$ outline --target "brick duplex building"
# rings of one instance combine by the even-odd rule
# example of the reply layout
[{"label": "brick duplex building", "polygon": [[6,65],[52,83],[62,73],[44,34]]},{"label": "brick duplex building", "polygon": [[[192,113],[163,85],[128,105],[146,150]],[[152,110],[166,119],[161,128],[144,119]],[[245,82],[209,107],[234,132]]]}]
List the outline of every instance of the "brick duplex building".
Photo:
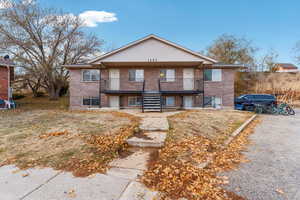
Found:
[{"label": "brick duplex building", "polygon": [[146,37],[96,58],[87,63],[83,64],[65,65],[69,70],[70,74],[70,109],[81,109],[95,107],[130,108],[139,108],[143,110],[158,111],[165,109],[190,108],[207,106],[220,107],[233,107],[234,95],[234,78],[235,70],[244,66],[236,65],[221,64],[217,61],[190,50],[154,35],[150,35]]},{"label": "brick duplex building", "polygon": [[0,58],[0,99],[4,100],[8,100],[10,99],[12,94],[11,89],[11,83],[14,77],[14,66],[12,62],[7,58],[6,59],[2,58]]}]

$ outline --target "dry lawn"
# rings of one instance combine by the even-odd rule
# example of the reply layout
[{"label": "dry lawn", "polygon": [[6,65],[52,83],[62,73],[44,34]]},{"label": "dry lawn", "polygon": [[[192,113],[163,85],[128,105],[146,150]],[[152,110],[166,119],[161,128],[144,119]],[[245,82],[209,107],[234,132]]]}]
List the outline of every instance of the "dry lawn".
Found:
[{"label": "dry lawn", "polygon": [[210,110],[206,109],[208,110],[190,111],[182,113],[169,117],[169,122],[172,130],[170,135],[170,139],[176,141],[185,139],[190,137],[197,136],[201,136],[206,139],[208,139],[218,144],[222,144],[225,139],[246,120],[252,116],[252,113],[227,110]]},{"label": "dry lawn", "polygon": [[101,172],[105,171],[107,163],[114,158],[118,156],[118,151],[125,147],[125,139],[135,132],[138,123],[138,119],[130,115],[116,112],[83,111],[49,110],[35,110],[31,111],[17,110],[13,111],[6,111],[0,112],[0,166],[6,164],[15,164],[21,168],[27,168],[35,166],[42,166],[73,171],[75,175],[84,176],[96,172]]},{"label": "dry lawn", "polygon": [[24,98],[17,100],[16,101],[18,108],[19,108],[23,110],[50,110],[48,109],[55,110],[68,110],[69,108],[69,97],[65,96],[60,98],[56,101],[49,101],[49,97],[45,96],[46,97],[33,97],[29,94],[26,94],[28,95]]},{"label": "dry lawn", "polygon": [[[251,113],[225,110],[201,110],[197,111],[189,111],[169,117],[171,128],[166,144],[156,155],[153,155],[149,168],[144,174],[141,180],[147,187],[161,192],[161,200],[174,200],[184,198],[191,200],[206,199],[224,199],[239,200],[244,199],[221,188],[222,184],[228,184],[227,177],[221,177],[217,175],[219,172],[237,167],[239,163],[247,161],[241,153],[248,142],[248,135],[251,134],[257,122],[252,123],[226,147],[223,144],[224,140],[237,128],[252,115]],[[209,161],[210,163],[206,168],[202,169],[203,163]]]}]

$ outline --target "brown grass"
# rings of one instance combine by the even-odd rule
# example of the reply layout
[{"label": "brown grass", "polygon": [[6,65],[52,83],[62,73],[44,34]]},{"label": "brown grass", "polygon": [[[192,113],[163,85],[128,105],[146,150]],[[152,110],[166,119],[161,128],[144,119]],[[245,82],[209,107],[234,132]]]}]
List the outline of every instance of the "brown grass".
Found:
[{"label": "brown grass", "polygon": [[[0,166],[6,164],[15,164],[21,168],[27,168],[35,166],[42,166],[71,171],[76,175],[84,176],[96,172],[104,172],[109,161],[118,156],[118,151],[125,146],[125,139],[134,133],[138,123],[138,119],[127,114],[112,112],[86,111],[46,110],[15,110],[13,111],[5,111],[0,113]],[[100,138],[107,143],[96,144],[89,139],[92,138],[96,141]]]},{"label": "brown grass", "polygon": [[[242,162],[248,161],[243,157],[242,152],[248,143],[248,136],[252,133],[254,128],[258,122],[257,120],[252,123],[225,148],[220,148],[213,150],[209,150],[209,146],[216,146],[215,142],[216,134],[209,139],[203,137],[202,135],[207,136],[208,132],[205,133],[203,129],[198,131],[202,133],[190,132],[188,134],[180,133],[179,137],[175,137],[170,138],[164,148],[156,155],[157,159],[143,175],[142,180],[145,185],[151,189],[160,191],[161,195],[160,199],[165,200],[174,200],[184,198],[192,200],[205,199],[219,199],[242,200],[244,198],[227,191],[222,188],[222,184],[228,184],[228,178],[218,176],[217,173],[221,171],[235,168]],[[197,165],[203,161],[203,157],[207,157],[208,155],[212,156],[212,161],[207,168],[201,169]],[[228,117],[221,111],[215,111],[214,116],[221,121]],[[233,129],[235,121],[232,121],[227,127],[226,124],[220,124],[220,127],[224,126],[222,131]],[[211,125],[217,125],[218,121],[211,120]],[[235,112],[230,114],[231,117],[236,114],[240,117],[242,116]],[[208,111],[199,111],[203,115]],[[187,114],[196,114],[192,111]],[[188,131],[185,129],[180,129],[180,131]],[[202,117],[197,124],[201,123]],[[178,115],[184,118],[185,115]],[[176,124],[181,122],[179,119]],[[184,159],[181,158],[184,154]],[[247,112],[245,115],[249,115]],[[182,123],[186,123],[184,120]]]},{"label": "brown grass", "polygon": [[226,140],[230,134],[252,115],[252,113],[227,110],[200,110],[198,111],[189,111],[172,116],[168,118],[170,125],[172,129],[169,135],[169,139],[177,141],[196,136],[200,136],[206,139],[214,141],[215,143],[222,144],[224,140]]},{"label": "brown grass", "polygon": [[37,110],[35,109],[42,110],[50,110],[48,109],[55,110],[67,110],[69,107],[69,97],[65,96],[60,98],[56,101],[51,101],[50,102],[49,97],[45,96],[46,97],[33,97],[30,95],[25,96],[27,97],[17,100],[16,101],[18,108],[22,109],[23,110]]}]

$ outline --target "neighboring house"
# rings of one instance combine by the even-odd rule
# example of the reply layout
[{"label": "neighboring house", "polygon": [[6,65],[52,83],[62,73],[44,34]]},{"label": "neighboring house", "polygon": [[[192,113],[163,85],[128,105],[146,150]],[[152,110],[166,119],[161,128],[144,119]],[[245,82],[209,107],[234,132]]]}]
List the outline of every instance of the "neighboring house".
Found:
[{"label": "neighboring house", "polygon": [[11,82],[13,81],[14,77],[14,65],[7,55],[3,58],[0,57],[0,99],[5,100],[10,100],[10,99],[12,96]]},{"label": "neighboring house", "polygon": [[293,64],[289,63],[277,63],[276,65],[275,63],[276,72],[299,72],[299,71],[298,67]]},{"label": "neighboring house", "polygon": [[233,107],[234,103],[234,77],[236,69],[244,66],[238,65],[232,65],[220,64],[215,60],[161,38],[154,35],[150,35],[146,37],[136,41],[98,57],[85,64],[69,65],[64,65],[69,69],[70,75],[70,109],[80,109],[94,107],[131,108],[139,108],[147,110],[159,111],[162,109],[173,108],[189,108],[209,106],[220,107]]}]

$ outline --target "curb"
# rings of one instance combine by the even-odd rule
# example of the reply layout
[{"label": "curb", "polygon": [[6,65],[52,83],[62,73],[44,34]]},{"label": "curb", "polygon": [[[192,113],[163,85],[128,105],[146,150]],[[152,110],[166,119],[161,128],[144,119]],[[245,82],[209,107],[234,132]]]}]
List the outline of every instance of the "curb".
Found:
[{"label": "curb", "polygon": [[[223,148],[223,149],[227,147],[235,137],[239,135],[248,125],[249,124],[257,117],[257,114],[254,115],[247,120],[238,128],[234,131],[224,143],[225,144]],[[212,160],[213,155],[208,159],[209,160],[205,162],[198,165],[198,168],[201,169],[202,169],[208,166]]]},{"label": "curb", "polygon": [[232,140],[242,132],[248,125],[250,123],[257,117],[257,114],[254,115],[246,121],[238,128],[234,131],[224,143],[225,144],[224,148],[230,144]]}]

